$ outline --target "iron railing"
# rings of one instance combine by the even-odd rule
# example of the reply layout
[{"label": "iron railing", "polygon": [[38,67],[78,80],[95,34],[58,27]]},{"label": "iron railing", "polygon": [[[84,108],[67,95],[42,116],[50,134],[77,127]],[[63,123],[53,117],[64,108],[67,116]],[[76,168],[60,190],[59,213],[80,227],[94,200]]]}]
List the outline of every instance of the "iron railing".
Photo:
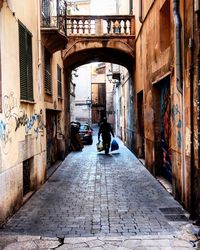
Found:
[{"label": "iron railing", "polygon": [[47,0],[42,0],[42,21],[41,26],[47,28],[45,27],[53,28],[57,28],[57,29],[65,34],[66,34],[66,23],[67,9],[67,5],[65,0],[53,0],[55,1]]}]

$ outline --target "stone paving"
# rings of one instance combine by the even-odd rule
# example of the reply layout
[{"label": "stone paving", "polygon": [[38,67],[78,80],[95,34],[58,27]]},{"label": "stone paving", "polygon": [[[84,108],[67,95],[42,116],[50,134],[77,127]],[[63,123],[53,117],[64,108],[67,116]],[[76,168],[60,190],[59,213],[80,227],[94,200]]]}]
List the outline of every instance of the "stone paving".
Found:
[{"label": "stone paving", "polygon": [[52,238],[35,236],[10,236],[4,237],[0,236],[0,249],[7,250],[38,250],[47,249],[70,250],[74,249],[79,250],[131,250],[129,249],[136,250],[181,250],[198,249],[194,243],[192,243],[192,239],[191,235],[177,236],[168,235],[156,236],[131,236],[127,237],[123,236],[113,237],[106,236],[102,237],[87,237],[65,238],[60,239],[56,238]]},{"label": "stone paving", "polygon": [[[97,153],[95,147],[97,140],[95,135],[93,145],[84,147],[83,151],[70,153],[61,165],[49,179],[15,215],[11,218],[0,232],[0,248],[9,249],[95,249],[171,249],[194,249],[194,244],[192,244],[196,239],[192,232],[193,228],[187,214],[180,205],[158,182],[144,167],[138,159],[124,146],[122,142],[118,139],[120,147],[119,151],[114,152],[109,155],[105,155],[102,153]],[[187,226],[187,230],[182,229]],[[182,235],[186,235],[185,239]],[[28,247],[24,246],[28,243]]]}]

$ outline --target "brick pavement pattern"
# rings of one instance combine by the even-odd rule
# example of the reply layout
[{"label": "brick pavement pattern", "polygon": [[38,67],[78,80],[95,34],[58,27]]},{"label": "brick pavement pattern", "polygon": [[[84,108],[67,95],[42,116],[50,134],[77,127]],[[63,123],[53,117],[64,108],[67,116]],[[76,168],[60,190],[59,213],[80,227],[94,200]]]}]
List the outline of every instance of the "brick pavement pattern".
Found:
[{"label": "brick pavement pattern", "polygon": [[169,235],[178,231],[179,221],[174,225],[167,220],[160,208],[167,208],[171,207],[182,208],[178,202],[168,193],[129,150],[124,146],[122,142],[118,139],[120,150],[106,155],[102,153],[97,153],[96,148],[97,139],[95,135],[93,145],[89,146],[85,146],[82,152],[73,152],[69,154],[61,165],[48,180],[32,197],[6,224],[4,229],[0,230],[5,234],[18,234],[37,235],[55,237],[80,237],[99,236],[97,237],[110,236],[114,237],[121,236],[156,235]]}]

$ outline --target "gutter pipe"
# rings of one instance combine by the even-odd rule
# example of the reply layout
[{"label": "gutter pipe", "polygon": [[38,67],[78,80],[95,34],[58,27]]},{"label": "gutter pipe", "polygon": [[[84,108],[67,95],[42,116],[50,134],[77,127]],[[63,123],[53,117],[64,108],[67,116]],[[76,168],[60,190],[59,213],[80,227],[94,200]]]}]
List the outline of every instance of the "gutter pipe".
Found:
[{"label": "gutter pipe", "polygon": [[179,9],[179,4],[180,6],[179,0],[174,0],[173,3],[173,13],[175,26],[176,32],[175,51],[176,49],[176,83],[178,91],[182,94],[183,94],[183,88],[182,71],[182,67],[181,50],[181,32],[182,26]]},{"label": "gutter pipe", "polygon": [[129,7],[130,5],[129,10],[129,14],[132,15],[133,15],[133,1],[131,0],[129,0]]},{"label": "gutter pipe", "polygon": [[[194,122],[193,118],[194,114],[194,89],[193,91],[194,83],[194,50],[193,33],[192,36],[189,40],[190,58],[189,78],[190,86],[190,114],[191,132],[191,137],[190,135],[191,145],[190,149],[191,151],[191,166],[190,181],[191,179],[190,188],[191,195],[190,204],[191,216],[193,217],[195,214],[195,203],[194,196],[195,198],[194,187],[194,180],[195,172],[194,165],[195,167],[194,160]],[[194,25],[193,28],[194,30]]]},{"label": "gutter pipe", "polygon": [[[197,65],[197,100],[197,121],[198,145],[198,202],[197,206],[198,212],[198,223],[196,224],[200,225],[200,48],[198,45],[199,49],[198,47]],[[199,10],[197,14],[198,30],[198,44],[200,40],[200,15]]]},{"label": "gutter pipe", "polygon": [[142,16],[142,0],[140,0],[139,3],[139,20],[142,24],[143,21]]},{"label": "gutter pipe", "polygon": [[185,133],[184,135],[185,128],[185,124],[184,105],[183,84],[182,60],[181,39],[181,32],[182,26],[180,14],[180,1],[178,0],[173,0],[173,14],[176,34],[175,35],[175,55],[176,55],[175,59],[176,81],[176,85],[177,89],[181,96],[180,97],[181,118],[181,146],[181,150],[180,148],[181,154],[181,159],[182,185],[182,189],[181,200],[184,201],[185,199],[185,176],[186,178],[185,171],[186,171],[185,166],[185,154],[184,149]]}]

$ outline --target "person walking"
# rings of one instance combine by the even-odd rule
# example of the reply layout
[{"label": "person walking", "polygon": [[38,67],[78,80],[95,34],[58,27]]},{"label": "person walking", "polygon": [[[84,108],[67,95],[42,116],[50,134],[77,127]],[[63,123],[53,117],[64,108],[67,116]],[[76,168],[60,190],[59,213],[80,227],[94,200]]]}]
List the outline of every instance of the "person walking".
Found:
[{"label": "person walking", "polygon": [[110,123],[107,122],[107,118],[105,117],[104,116],[103,121],[100,126],[98,134],[98,140],[100,140],[100,136],[102,137],[103,145],[104,151],[105,149],[105,154],[108,154],[109,152],[110,145],[111,139],[111,134],[114,137],[113,129],[112,128],[110,124]]}]

